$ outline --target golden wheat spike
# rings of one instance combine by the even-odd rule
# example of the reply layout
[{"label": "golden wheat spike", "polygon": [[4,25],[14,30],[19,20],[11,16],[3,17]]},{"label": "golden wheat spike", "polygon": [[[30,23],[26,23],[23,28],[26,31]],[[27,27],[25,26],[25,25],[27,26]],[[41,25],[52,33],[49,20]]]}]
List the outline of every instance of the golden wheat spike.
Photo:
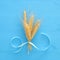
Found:
[{"label": "golden wheat spike", "polygon": [[[32,32],[33,24],[34,16],[32,15],[29,21],[30,32]],[[32,50],[32,47],[29,43],[28,45],[29,50]],[[31,37],[31,40],[30,38],[29,42],[33,39]],[[31,36],[32,37],[32,34]]]},{"label": "golden wheat spike", "polygon": [[32,38],[33,38],[37,31],[40,24],[39,20],[37,23],[36,21],[36,23],[32,30]]},{"label": "golden wheat spike", "polygon": [[[31,41],[37,31],[40,24],[39,20],[32,29],[31,36],[32,34],[31,39],[30,41]],[[29,50],[32,50],[32,47],[29,43],[28,46]]]},{"label": "golden wheat spike", "polygon": [[32,31],[33,25],[34,16],[32,15],[29,21],[30,30]]},{"label": "golden wheat spike", "polygon": [[[26,16],[26,11],[24,11],[24,27],[26,35],[26,36],[29,42],[31,39],[31,30],[29,29],[33,26],[31,25],[32,23],[32,16],[28,26],[27,22],[26,19],[27,19]],[[28,44],[29,51],[31,48],[30,46],[32,45]]]},{"label": "golden wheat spike", "polygon": [[26,19],[27,19],[26,16],[26,11],[24,11],[24,22],[23,20],[24,26],[25,31],[26,29],[27,24]]},{"label": "golden wheat spike", "polygon": [[28,23],[25,21],[27,20],[26,11],[24,11],[24,22]]},{"label": "golden wheat spike", "polygon": [[28,28],[27,26],[26,35],[28,39],[29,42],[31,39],[31,34],[29,26]]},{"label": "golden wheat spike", "polygon": [[26,15],[26,11],[24,11],[24,27],[27,39],[30,40],[31,40],[31,34],[29,25],[27,23],[26,18],[27,20]]}]

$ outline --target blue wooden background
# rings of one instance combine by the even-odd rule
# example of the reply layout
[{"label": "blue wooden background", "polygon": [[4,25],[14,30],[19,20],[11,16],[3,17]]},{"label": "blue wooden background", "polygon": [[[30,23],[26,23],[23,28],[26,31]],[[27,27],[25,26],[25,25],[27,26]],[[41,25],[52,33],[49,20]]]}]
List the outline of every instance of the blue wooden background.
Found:
[{"label": "blue wooden background", "polygon": [[[0,60],[60,60],[60,0],[0,0]],[[25,10],[27,11],[28,19],[33,13],[35,17],[35,21],[36,19],[40,19],[42,21],[41,25],[41,29],[40,27],[39,30],[37,34],[36,33],[36,38],[34,38],[34,40],[38,38],[38,40],[40,39],[37,37],[41,36],[39,34],[39,32],[42,32],[48,35],[50,38],[52,46],[48,49],[49,50],[43,53],[40,52],[36,50],[37,51],[32,51],[30,55],[27,54],[27,50],[25,49],[26,47],[23,48],[22,51],[16,54],[13,53],[13,49],[14,50],[10,45],[11,38],[15,36],[20,36],[22,39],[23,40],[26,38],[23,32],[24,31],[22,27],[23,15],[23,11]]]}]

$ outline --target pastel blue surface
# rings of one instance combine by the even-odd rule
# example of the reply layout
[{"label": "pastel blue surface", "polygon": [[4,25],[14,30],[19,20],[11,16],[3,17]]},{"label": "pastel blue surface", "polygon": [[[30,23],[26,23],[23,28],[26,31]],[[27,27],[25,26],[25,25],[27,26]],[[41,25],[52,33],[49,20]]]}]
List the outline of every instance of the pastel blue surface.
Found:
[{"label": "pastel blue surface", "polygon": [[[23,1],[19,0],[0,0],[0,60],[60,60],[60,0],[21,0]],[[18,54],[13,53],[14,48],[12,48],[10,44],[11,40],[12,37],[16,36],[20,36],[23,41],[27,40],[26,39],[24,31],[22,22],[23,20],[23,13],[25,9],[27,11],[28,19],[33,13],[35,17],[35,20],[40,19],[41,21],[41,26],[38,31],[34,39],[35,40],[40,40],[40,33],[42,32],[49,36],[50,41],[51,39],[51,44],[52,44],[51,46],[47,51],[43,52],[42,53],[36,50],[37,51],[32,51],[30,55],[27,54],[27,50],[26,47],[23,48],[21,52],[17,53]],[[35,50],[34,48],[33,50]]]}]

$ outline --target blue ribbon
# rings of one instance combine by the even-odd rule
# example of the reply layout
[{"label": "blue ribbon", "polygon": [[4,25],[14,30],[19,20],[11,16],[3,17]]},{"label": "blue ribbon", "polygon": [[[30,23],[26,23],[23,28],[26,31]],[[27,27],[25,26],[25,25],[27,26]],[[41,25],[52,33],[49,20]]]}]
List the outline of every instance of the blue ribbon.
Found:
[{"label": "blue ribbon", "polygon": [[28,42],[23,42],[23,44],[21,40],[21,44],[17,46],[12,43],[12,41],[14,41],[17,37],[17,39],[22,40],[21,38],[17,36],[12,38],[11,41],[11,46],[14,48],[20,48],[16,51],[14,52],[16,53],[20,52],[22,47],[29,43],[31,45],[36,49],[40,51],[46,51],[50,46],[50,41],[47,35],[46,35],[42,33],[42,35],[43,35],[48,38],[49,41],[49,45],[43,49],[39,49],[34,43],[30,42],[26,41]]}]

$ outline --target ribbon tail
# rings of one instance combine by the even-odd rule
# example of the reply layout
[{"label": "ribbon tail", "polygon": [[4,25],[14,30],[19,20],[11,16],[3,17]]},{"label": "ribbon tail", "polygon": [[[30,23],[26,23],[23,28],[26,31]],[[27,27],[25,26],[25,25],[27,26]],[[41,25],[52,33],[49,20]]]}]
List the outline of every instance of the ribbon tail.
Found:
[{"label": "ribbon tail", "polygon": [[26,43],[23,43],[17,47],[20,49],[14,52],[16,53],[20,52],[22,47],[29,42],[24,42]]},{"label": "ribbon tail", "polygon": [[22,50],[21,49],[20,47],[19,50],[18,50],[13,53],[18,53]]},{"label": "ribbon tail", "polygon": [[18,48],[22,47],[28,43],[29,42],[24,42],[26,43],[22,43],[22,44],[18,46]]}]

